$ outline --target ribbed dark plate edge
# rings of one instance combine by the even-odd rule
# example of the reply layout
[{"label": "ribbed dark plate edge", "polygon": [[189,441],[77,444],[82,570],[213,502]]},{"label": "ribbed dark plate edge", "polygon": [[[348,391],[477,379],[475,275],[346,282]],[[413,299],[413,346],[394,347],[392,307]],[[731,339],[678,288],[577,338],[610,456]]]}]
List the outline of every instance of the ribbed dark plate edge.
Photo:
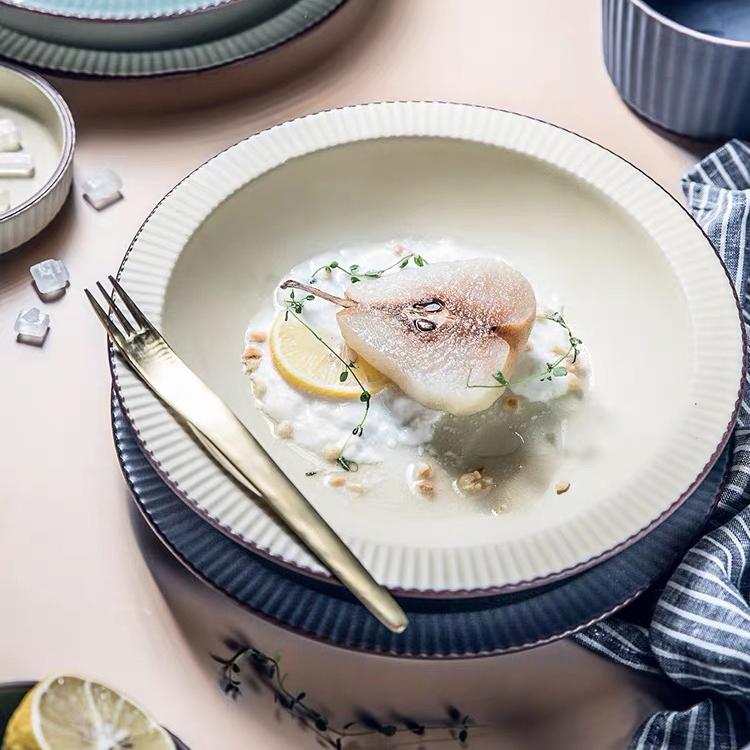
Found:
[{"label": "ribbed dark plate edge", "polygon": [[404,634],[394,635],[370,617],[362,607],[338,587],[316,583],[237,545],[197,516],[164,485],[142,453],[130,427],[113,398],[112,421],[116,449],[123,473],[136,503],[152,530],[177,560],[201,580],[260,617],[303,636],[345,649],[389,656],[431,659],[474,658],[528,649],[570,635],[602,619],[631,601],[669,568],[694,539],[714,505],[728,459],[724,451],[707,478],[678,511],[646,537],[618,555],[570,579],[526,592],[459,601],[449,600],[401,599],[411,622]]}]

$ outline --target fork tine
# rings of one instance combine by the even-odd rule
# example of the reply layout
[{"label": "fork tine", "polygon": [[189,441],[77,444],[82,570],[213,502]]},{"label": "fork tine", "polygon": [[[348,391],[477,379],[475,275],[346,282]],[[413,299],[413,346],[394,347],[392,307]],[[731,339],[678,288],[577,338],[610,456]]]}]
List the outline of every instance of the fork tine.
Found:
[{"label": "fork tine", "polygon": [[85,289],[85,293],[94,311],[107,332],[118,347],[119,348],[124,348],[125,342],[121,332],[117,328],[89,290]]},{"label": "fork tine", "polygon": [[125,291],[116,279],[110,274],[108,278],[118,295],[122,300],[129,311],[137,323],[145,329],[153,330],[153,327],[144,314],[132,299]]},{"label": "fork tine", "polygon": [[109,304],[111,309],[114,313],[127,333],[134,333],[134,329],[133,327],[128,319],[116,304],[113,298],[99,281],[97,281],[96,285],[101,293]]}]

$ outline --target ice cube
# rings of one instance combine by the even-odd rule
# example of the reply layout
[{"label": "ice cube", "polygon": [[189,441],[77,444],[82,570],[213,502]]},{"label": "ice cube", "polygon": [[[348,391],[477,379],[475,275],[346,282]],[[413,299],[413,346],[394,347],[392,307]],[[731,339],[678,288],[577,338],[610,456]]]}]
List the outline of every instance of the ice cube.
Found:
[{"label": "ice cube", "polygon": [[41,312],[38,308],[33,307],[21,310],[17,317],[14,326],[14,330],[17,335],[17,339],[25,343],[42,343],[47,333],[50,323],[49,315]]},{"label": "ice cube", "polygon": [[54,259],[48,259],[34,265],[29,269],[38,291],[42,294],[48,294],[60,291],[67,287],[69,280],[69,274],[65,265],[62,261]]},{"label": "ice cube", "polygon": [[20,131],[14,122],[8,118],[0,118],[0,151],[4,152],[15,151],[19,150],[21,146],[20,137]]},{"label": "ice cube", "polygon": [[25,152],[18,152],[16,153],[0,153],[0,177],[31,177],[34,173],[34,167],[32,158],[30,154]]},{"label": "ice cube", "polygon": [[121,192],[123,185],[121,177],[114,171],[108,168],[102,168],[90,174],[88,178],[83,184],[83,192],[86,199],[95,209],[100,210],[115,202],[123,197]]},{"label": "ice cube", "polygon": [[0,213],[7,211],[10,207],[10,194],[9,190],[0,188]]}]

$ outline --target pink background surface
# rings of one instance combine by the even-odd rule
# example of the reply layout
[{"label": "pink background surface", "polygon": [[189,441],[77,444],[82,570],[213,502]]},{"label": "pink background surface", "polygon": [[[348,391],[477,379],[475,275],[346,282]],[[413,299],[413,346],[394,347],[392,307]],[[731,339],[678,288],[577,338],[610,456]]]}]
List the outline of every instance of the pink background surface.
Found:
[{"label": "pink background surface", "polygon": [[[344,723],[357,707],[406,710],[421,718],[439,717],[445,703],[455,703],[480,721],[499,728],[477,732],[472,748],[622,748],[634,727],[659,703],[652,690],[635,676],[565,641],[519,655],[450,663],[420,663],[356,655],[308,641],[261,622],[199,584],[162,550],[133,510],[113,450],[109,412],[109,379],[103,334],[81,291],[116,270],[132,237],[152,207],[182,177],[218,151],[261,128],[313,111],[359,102],[392,99],[439,99],[491,105],[543,118],[576,131],[616,151],[678,195],[680,177],[699,153],[665,138],[634,116],[619,99],[605,72],[600,51],[599,0],[471,0],[352,0],[329,21],[299,40],[256,61],[197,76],[150,81],[104,82],[51,79],[71,105],[78,129],[75,177],[79,184],[92,169],[108,165],[123,175],[125,199],[99,214],[83,202],[77,186],[59,218],[41,236],[0,260],[0,681],[36,678],[52,672],[72,671],[98,678],[132,695],[195,750],[315,747],[314,739],[274,709],[269,693],[248,690],[236,705],[219,693],[209,652],[220,652],[223,637],[240,634],[267,652],[282,651],[291,683]],[[16,344],[11,327],[20,307],[39,305],[27,267],[50,256],[63,259],[71,272],[71,287],[62,299],[46,306],[53,326],[42,349]],[[390,746],[415,746],[412,738]]]}]

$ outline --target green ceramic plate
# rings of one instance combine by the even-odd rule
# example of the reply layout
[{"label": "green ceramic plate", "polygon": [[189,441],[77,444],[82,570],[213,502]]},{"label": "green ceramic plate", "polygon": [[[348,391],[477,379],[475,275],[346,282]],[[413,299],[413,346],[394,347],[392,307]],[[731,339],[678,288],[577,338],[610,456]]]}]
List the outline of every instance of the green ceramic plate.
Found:
[{"label": "green ceramic plate", "polygon": [[[209,12],[175,18],[109,22],[63,18],[33,14],[35,22],[28,26],[14,17],[9,22],[8,14],[27,13],[0,0],[0,54],[7,59],[32,67],[56,73],[98,77],[142,77],[200,71],[253,57],[298,36],[324,19],[346,0],[263,0],[266,10],[283,2],[283,9],[258,22],[233,21],[230,32],[203,25],[201,33],[190,33],[190,44],[184,42],[175,46],[164,38],[164,28],[174,29],[178,23],[199,20],[204,24]],[[50,26],[69,21],[76,25],[74,36],[78,34],[78,25],[85,25],[84,39],[65,43],[48,37]],[[234,13],[246,11],[252,2],[257,12],[259,4],[253,0],[234,0],[231,4],[218,6]],[[99,29],[100,25],[108,27],[105,44],[101,35],[87,33],[92,28]],[[40,17],[55,24],[38,24]],[[116,38],[110,36],[113,28]],[[103,45],[94,49],[93,44]],[[135,25],[139,34],[134,34]]]},{"label": "green ceramic plate", "polygon": [[289,8],[296,0],[0,0],[0,23],[15,31],[46,42],[88,49],[133,51],[138,50],[155,50],[200,43],[226,36],[239,29],[247,29],[258,25]]},{"label": "green ceramic plate", "polygon": [[[35,683],[30,681],[0,684],[0,742],[1,742],[8,722],[13,713],[27,692],[33,687]],[[176,750],[190,750],[180,740],[170,733],[175,743]]]},{"label": "green ceramic plate", "polygon": [[145,18],[181,14],[235,3],[237,0],[3,0],[3,4],[48,14],[67,15],[88,18],[117,19]]}]

